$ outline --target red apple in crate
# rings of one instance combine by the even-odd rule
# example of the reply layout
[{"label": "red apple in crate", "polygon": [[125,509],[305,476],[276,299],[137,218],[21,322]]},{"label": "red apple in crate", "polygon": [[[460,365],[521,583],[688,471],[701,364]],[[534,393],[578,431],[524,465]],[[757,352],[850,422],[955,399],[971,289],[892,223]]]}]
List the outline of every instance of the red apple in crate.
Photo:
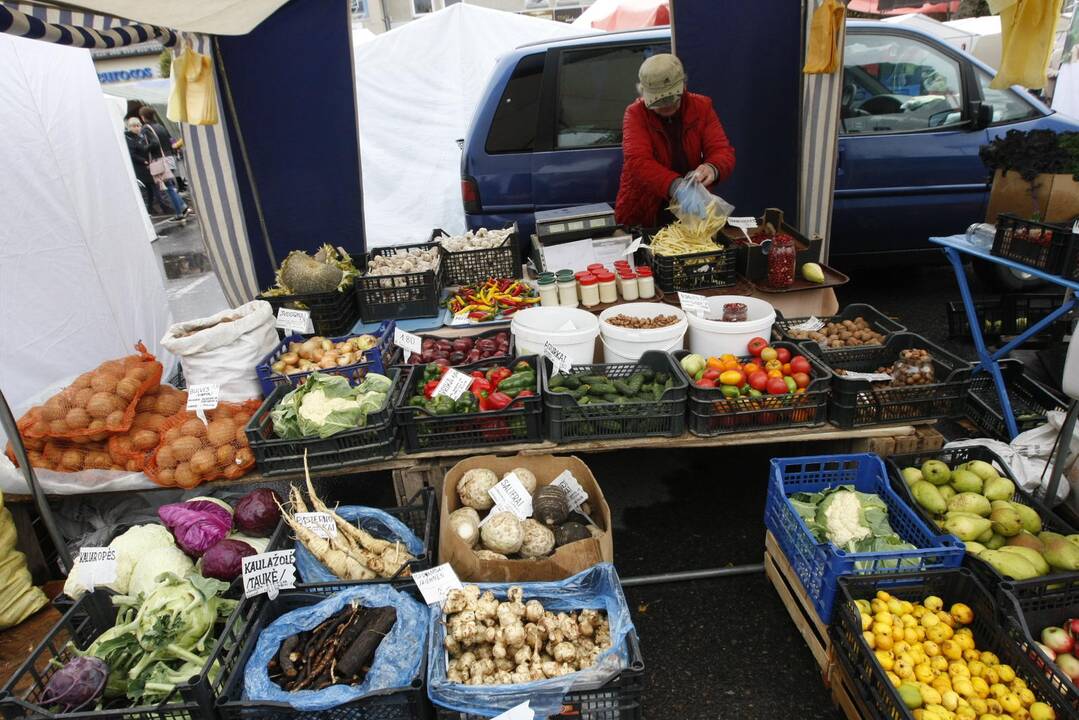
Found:
[{"label": "red apple in crate", "polygon": [[1079,682],[1079,660],[1070,654],[1065,653],[1063,654],[1058,654],[1055,662],[1058,668],[1071,679],[1073,683]]},{"label": "red apple in crate", "polygon": [[1070,653],[1074,648],[1074,641],[1070,635],[1062,628],[1053,626],[1044,628],[1041,634],[1041,639],[1042,643],[1050,648],[1059,655],[1065,653]]}]

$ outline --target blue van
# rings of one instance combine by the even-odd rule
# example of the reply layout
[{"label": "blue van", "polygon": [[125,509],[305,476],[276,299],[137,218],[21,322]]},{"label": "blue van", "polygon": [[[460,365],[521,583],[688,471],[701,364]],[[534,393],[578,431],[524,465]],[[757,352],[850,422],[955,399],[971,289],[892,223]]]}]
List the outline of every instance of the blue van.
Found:
[{"label": "blue van", "polygon": [[[897,255],[930,249],[927,237],[958,233],[985,217],[988,198],[988,172],[978,157],[980,146],[1012,129],[1079,130],[1079,123],[1056,113],[1022,89],[990,90],[993,71],[976,59],[923,32],[872,21],[849,21],[847,25],[839,152],[832,231],[832,254],[893,261]],[[620,177],[622,119],[626,106],[635,99],[636,73],[642,61],[652,54],[670,51],[670,28],[587,36],[522,46],[499,61],[466,135],[462,164],[462,190],[468,227],[475,229],[517,222],[525,233],[532,232],[534,211],[602,202],[614,204]],[[964,109],[980,97],[984,108],[979,118],[964,117]],[[1023,282],[1011,276],[999,279],[1017,289]],[[737,112],[735,105],[722,112]]]}]

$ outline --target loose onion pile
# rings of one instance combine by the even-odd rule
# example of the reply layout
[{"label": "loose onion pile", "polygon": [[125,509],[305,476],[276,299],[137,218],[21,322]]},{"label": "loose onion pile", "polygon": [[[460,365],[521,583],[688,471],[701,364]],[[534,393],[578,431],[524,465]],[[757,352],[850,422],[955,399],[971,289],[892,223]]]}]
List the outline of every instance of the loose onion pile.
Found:
[{"label": "loose onion pile", "polygon": [[365,334],[337,342],[317,335],[302,342],[290,342],[286,352],[271,365],[271,369],[275,374],[284,375],[343,367],[365,361],[364,352],[376,346],[379,339],[373,335]]},{"label": "loose onion pile", "polygon": [[144,471],[151,480],[160,485],[189,489],[218,478],[237,479],[254,465],[255,460],[246,437],[245,426],[260,404],[257,399],[240,404],[220,403],[216,409],[205,412],[208,423],[204,423],[192,412],[180,412],[167,419],[160,428],[162,441],[147,462]]}]

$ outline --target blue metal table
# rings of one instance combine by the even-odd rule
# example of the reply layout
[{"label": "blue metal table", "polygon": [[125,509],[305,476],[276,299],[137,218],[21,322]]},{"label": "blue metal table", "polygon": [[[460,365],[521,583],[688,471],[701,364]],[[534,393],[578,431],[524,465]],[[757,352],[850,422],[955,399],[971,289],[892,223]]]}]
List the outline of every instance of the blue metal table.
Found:
[{"label": "blue metal table", "polygon": [[[985,371],[989,373],[994,382],[1010,438],[1014,438],[1018,433],[1013,410],[997,361],[1076,307],[1077,301],[1075,293],[1079,291],[1079,280],[1071,280],[1007,259],[991,255],[988,250],[984,250],[969,243],[963,235],[947,237],[930,238],[930,242],[942,247],[955,273],[979,361],[973,372]],[[1052,284],[1065,288],[1065,295],[1061,306],[991,354],[987,349],[963,266],[963,255],[989,262],[1032,275]]]}]

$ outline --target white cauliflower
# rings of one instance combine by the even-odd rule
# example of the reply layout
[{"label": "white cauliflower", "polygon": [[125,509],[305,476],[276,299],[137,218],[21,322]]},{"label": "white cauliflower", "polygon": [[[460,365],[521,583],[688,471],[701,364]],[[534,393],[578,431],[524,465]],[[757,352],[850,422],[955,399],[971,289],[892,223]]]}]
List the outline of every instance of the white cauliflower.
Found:
[{"label": "white cauliflower", "polygon": [[827,538],[838,547],[845,547],[848,543],[865,539],[871,535],[871,529],[862,522],[862,507],[855,492],[843,490],[835,493],[826,500],[827,505],[823,509]]},{"label": "white cauliflower", "polygon": [[357,405],[357,400],[348,398],[338,397],[329,398],[320,388],[308,393],[302,398],[298,414],[315,425],[323,425],[330,414],[337,411],[353,411]]}]

